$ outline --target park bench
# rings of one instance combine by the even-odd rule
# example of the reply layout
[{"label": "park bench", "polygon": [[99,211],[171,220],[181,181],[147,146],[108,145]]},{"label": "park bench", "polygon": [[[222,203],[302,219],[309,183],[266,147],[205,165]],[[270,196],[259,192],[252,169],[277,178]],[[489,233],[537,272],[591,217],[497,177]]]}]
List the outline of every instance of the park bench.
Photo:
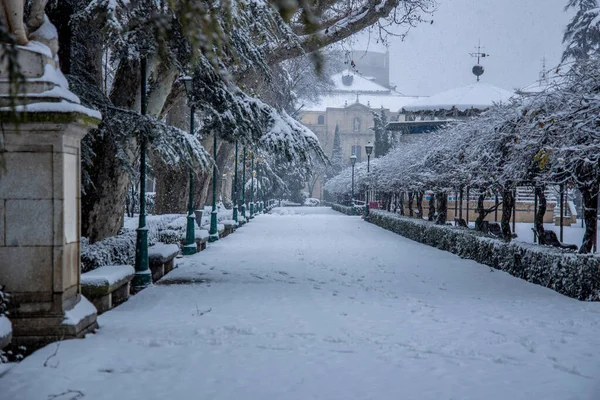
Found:
[{"label": "park bench", "polygon": [[179,246],[175,244],[156,243],[156,244],[148,248],[148,255],[149,265],[152,275],[152,281],[156,282],[175,267],[175,258],[179,252]]},{"label": "park bench", "polygon": [[197,248],[197,252],[199,252],[206,249],[208,240],[209,238],[209,234],[208,230],[202,229],[196,229],[195,232],[195,237]]},{"label": "park bench", "polygon": [[234,231],[236,227],[236,222],[233,220],[225,220],[221,222],[223,224],[224,228],[223,237],[225,237],[234,232]]},{"label": "park bench", "polygon": [[81,293],[94,304],[99,314],[100,314],[118,305],[127,300],[130,294],[130,281],[134,278],[135,271],[133,267],[129,265],[116,265],[112,266],[103,266],[85,273],[81,274]]},{"label": "park bench", "polygon": [[535,228],[531,228],[535,236],[540,244],[545,245],[566,249],[577,251],[578,250],[578,246],[574,244],[565,244],[559,241],[557,235],[554,231],[550,230],[544,230],[541,236]]}]

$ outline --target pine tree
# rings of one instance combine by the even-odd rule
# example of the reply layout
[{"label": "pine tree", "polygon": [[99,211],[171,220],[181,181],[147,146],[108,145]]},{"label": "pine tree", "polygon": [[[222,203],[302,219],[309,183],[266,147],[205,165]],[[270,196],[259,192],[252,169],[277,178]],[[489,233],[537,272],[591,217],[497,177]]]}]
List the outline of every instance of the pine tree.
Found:
[{"label": "pine tree", "polygon": [[597,0],[569,0],[565,8],[565,12],[571,8],[576,9],[576,13],[566,28],[563,38],[563,43],[567,45],[562,57],[563,62],[568,59],[581,60],[589,59],[590,54],[598,51],[600,47],[600,8]]},{"label": "pine tree", "polygon": [[386,130],[387,122],[387,116],[384,109],[382,108],[379,113],[373,112],[374,121],[374,125],[373,129],[375,133],[374,153],[374,157],[377,158],[386,155],[390,151],[393,146],[393,142],[391,134]]},{"label": "pine tree", "polygon": [[340,125],[336,124],[334,138],[331,160],[331,169],[328,175],[331,177],[337,175],[341,172],[344,167],[343,155],[343,151],[341,143],[341,139],[339,131],[339,126]]}]

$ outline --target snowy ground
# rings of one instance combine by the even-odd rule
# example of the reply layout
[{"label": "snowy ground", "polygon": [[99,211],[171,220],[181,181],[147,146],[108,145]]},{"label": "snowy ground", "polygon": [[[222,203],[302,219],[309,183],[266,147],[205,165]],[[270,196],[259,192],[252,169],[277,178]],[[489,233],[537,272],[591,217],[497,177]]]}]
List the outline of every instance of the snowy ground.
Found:
[{"label": "snowy ground", "polygon": [[101,330],[85,339],[52,344],[35,353],[0,377],[0,399],[272,399],[483,400],[600,399],[600,303],[579,302],[481,265],[411,241],[362,221],[359,217],[348,217],[324,208],[275,209],[280,215],[259,216],[230,236],[198,254],[184,259],[179,268],[167,275],[162,284],[149,288],[99,318]]}]

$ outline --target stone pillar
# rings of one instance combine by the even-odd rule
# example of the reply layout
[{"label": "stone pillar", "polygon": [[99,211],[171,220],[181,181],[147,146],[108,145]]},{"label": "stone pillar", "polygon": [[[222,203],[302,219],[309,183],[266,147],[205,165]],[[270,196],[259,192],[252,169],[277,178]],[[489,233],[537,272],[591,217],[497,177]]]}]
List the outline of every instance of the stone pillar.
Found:
[{"label": "stone pillar", "polygon": [[55,340],[80,337],[97,326],[95,307],[80,294],[80,184],[81,178],[80,141],[90,129],[96,127],[100,120],[100,114],[80,105],[78,98],[69,91],[66,81],[58,68],[57,60],[45,45],[31,41],[28,46],[18,48],[21,71],[27,79],[15,99],[20,106],[9,108],[8,89],[9,83],[6,65],[0,64],[0,117],[2,133],[0,140],[0,164],[5,165],[0,170],[0,284],[11,296],[11,320],[13,327],[13,344],[27,346],[31,349]]}]

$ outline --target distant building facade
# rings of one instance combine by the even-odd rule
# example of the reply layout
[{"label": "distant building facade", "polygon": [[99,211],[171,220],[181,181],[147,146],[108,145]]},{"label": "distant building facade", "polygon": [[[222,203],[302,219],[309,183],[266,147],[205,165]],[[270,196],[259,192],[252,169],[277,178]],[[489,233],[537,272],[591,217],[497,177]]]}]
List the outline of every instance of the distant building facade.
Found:
[{"label": "distant building facade", "polygon": [[[306,103],[302,105],[299,115],[301,122],[316,134],[324,151],[328,156],[332,155],[336,125],[339,131],[343,154],[343,158],[346,164],[350,166],[350,156],[354,153],[357,157],[357,162],[366,161],[364,146],[369,142],[374,143],[374,121],[373,112],[379,113],[383,108],[389,121],[395,121],[403,118],[400,112],[403,106],[419,98],[404,96],[394,90],[375,82],[374,80],[354,71],[347,70],[331,76],[336,88],[329,94],[322,97],[316,103]],[[316,198],[323,199],[324,176],[318,180],[309,196]],[[386,60],[385,69],[385,74],[389,74],[389,66]],[[370,72],[377,72],[376,68]]]}]

